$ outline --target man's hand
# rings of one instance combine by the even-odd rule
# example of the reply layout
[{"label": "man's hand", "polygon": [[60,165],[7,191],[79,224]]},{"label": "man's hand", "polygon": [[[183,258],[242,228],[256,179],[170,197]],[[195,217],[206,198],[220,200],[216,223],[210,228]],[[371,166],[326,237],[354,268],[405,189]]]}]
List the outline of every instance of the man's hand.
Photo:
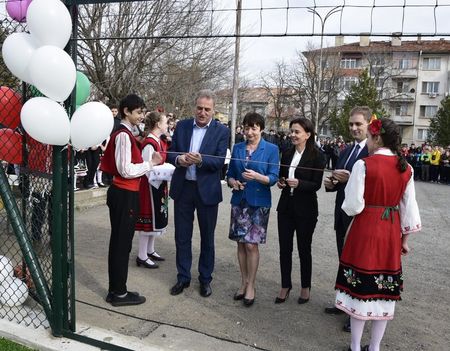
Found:
[{"label": "man's hand", "polygon": [[196,152],[190,152],[184,155],[187,162],[191,164],[197,164],[197,165],[202,163],[202,157],[200,153]]},{"label": "man's hand", "polygon": [[332,178],[336,180],[340,183],[346,183],[348,180],[350,176],[350,172],[344,169],[340,169],[338,170],[334,170],[332,173]]},{"label": "man's hand", "polygon": [[177,164],[182,167],[188,167],[192,165],[192,163],[187,161],[186,154],[185,154],[177,157]]},{"label": "man's hand", "polygon": [[286,183],[286,179],[283,177],[281,177],[277,182],[277,187],[280,189],[282,189],[286,187],[287,186]]},{"label": "man's hand", "polygon": [[160,153],[158,152],[154,152],[152,155],[152,160],[151,158],[152,165],[154,165],[155,166],[163,163],[163,159]]},{"label": "man's hand", "polygon": [[297,188],[299,184],[299,180],[295,178],[288,178],[287,180],[286,178],[287,185],[291,188]]}]

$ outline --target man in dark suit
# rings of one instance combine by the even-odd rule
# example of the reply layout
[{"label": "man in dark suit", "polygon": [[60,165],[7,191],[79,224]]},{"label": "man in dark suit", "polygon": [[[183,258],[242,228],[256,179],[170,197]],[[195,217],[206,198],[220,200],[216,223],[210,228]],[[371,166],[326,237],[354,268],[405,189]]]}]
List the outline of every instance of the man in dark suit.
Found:
[{"label": "man in dark suit", "polygon": [[[192,257],[192,240],[194,213],[196,209],[200,231],[201,243],[201,251],[198,265],[201,296],[208,297],[212,292],[210,284],[214,267],[214,234],[218,212],[218,204],[222,201],[221,174],[229,138],[229,129],[213,119],[216,98],[214,92],[207,90],[202,90],[197,95],[195,102],[195,118],[180,121],[175,128],[170,149],[172,153],[168,154],[168,161],[177,167],[171,179],[170,195],[174,202],[175,237],[176,247],[177,282],[170,290],[171,295],[177,295],[190,285]],[[218,156],[220,157],[208,157],[208,155]]]},{"label": "man in dark suit", "polygon": [[[345,235],[353,217],[348,216],[341,208],[345,197],[345,187],[349,178],[353,165],[357,160],[368,156],[368,152],[366,144],[367,136],[367,130],[372,114],[371,108],[365,106],[357,106],[350,111],[349,124],[349,129],[354,141],[353,145],[348,147],[341,152],[337,161],[336,167],[331,176],[325,178],[324,183],[327,192],[336,191],[334,226],[336,233],[336,241],[339,258],[341,255],[344,244]],[[344,312],[333,306],[325,308],[325,312],[329,314],[340,314]],[[348,320],[344,326],[344,331],[350,331],[350,321]]]}]

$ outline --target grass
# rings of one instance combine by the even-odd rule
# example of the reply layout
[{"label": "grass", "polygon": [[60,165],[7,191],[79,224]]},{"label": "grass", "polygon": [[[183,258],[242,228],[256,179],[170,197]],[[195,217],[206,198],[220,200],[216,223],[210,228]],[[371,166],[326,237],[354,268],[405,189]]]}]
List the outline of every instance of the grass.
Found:
[{"label": "grass", "polygon": [[28,351],[33,349],[31,349],[6,339],[0,338],[0,350],[3,351]]}]

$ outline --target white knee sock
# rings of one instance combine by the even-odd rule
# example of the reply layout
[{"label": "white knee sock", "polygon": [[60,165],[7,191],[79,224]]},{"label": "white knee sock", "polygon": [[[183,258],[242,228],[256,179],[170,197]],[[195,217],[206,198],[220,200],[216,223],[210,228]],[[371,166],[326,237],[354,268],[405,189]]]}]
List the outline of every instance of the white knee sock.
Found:
[{"label": "white knee sock", "polygon": [[139,248],[138,257],[142,260],[147,260],[147,247],[150,236],[146,235],[139,235]]},{"label": "white knee sock", "polygon": [[364,328],[365,322],[364,320],[361,320],[351,317],[351,350],[354,351],[360,351],[361,349],[361,340]]},{"label": "white knee sock", "polygon": [[371,338],[370,342],[369,351],[379,351],[380,349],[380,344],[382,339],[384,335],[388,320],[374,320],[373,322],[372,320],[371,334]]},{"label": "white knee sock", "polygon": [[147,253],[150,254],[151,254],[155,252],[154,245],[155,240],[155,236],[149,236],[147,247]]}]

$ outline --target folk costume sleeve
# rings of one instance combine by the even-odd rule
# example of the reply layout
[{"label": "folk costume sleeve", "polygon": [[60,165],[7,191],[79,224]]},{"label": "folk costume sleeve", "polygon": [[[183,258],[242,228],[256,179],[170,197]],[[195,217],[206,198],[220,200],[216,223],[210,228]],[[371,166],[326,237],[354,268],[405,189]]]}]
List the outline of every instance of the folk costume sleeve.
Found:
[{"label": "folk costume sleeve", "polygon": [[364,194],[365,190],[365,179],[366,169],[365,164],[363,160],[358,160],[354,165],[350,176],[345,188],[345,199],[342,205],[342,209],[346,214],[350,216],[354,216],[362,212],[365,206]]},{"label": "folk costume sleeve", "polygon": [[[408,183],[405,191],[399,205],[400,218],[402,234],[407,234],[419,231],[421,230],[421,220],[415,194],[414,177],[413,173],[411,173],[411,177]],[[409,166],[412,172],[413,172],[413,168]]]},{"label": "folk costume sleeve", "polygon": [[131,163],[131,142],[127,133],[119,133],[116,137],[115,157],[117,170],[122,177],[130,179],[139,177],[143,175],[151,169],[152,169],[151,159],[144,159],[144,163],[136,164]]}]

